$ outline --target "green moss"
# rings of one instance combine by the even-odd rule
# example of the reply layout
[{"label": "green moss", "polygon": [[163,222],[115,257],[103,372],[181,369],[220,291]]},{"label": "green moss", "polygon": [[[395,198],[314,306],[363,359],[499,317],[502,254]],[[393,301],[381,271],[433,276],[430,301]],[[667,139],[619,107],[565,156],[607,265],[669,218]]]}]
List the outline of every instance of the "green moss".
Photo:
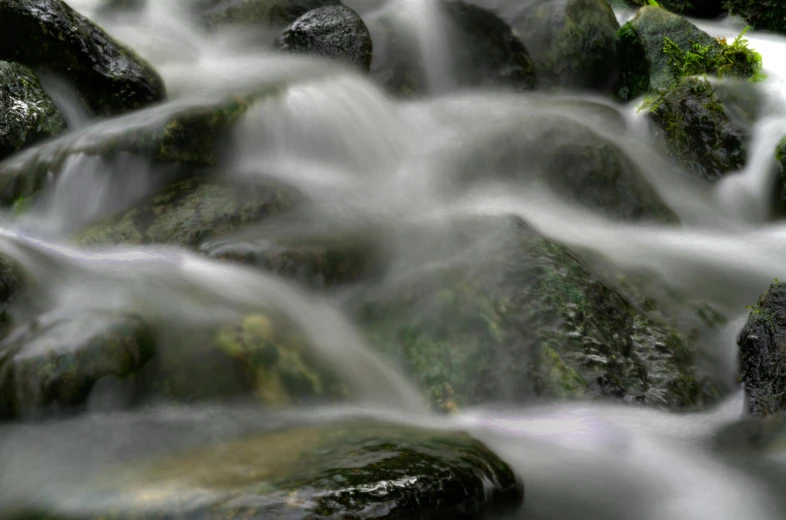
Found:
[{"label": "green moss", "polygon": [[748,47],[748,41],[743,37],[750,28],[746,28],[730,45],[723,39],[717,40],[711,45],[703,45],[695,42],[691,50],[686,51],[668,37],[664,38],[664,53],[668,55],[670,64],[677,78],[681,77],[710,74],[715,75],[721,78],[728,76],[747,79],[757,82],[767,78],[762,72],[762,56]]}]

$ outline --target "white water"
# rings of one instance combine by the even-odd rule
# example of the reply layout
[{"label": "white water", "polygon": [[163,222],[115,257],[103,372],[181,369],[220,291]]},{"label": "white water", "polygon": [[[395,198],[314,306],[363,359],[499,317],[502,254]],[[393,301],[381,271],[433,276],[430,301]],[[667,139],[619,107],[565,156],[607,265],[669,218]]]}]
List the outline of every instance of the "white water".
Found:
[{"label": "white water", "polygon": [[[135,48],[160,70],[173,100],[165,106],[79,129],[56,146],[77,146],[95,136],[153,122],[181,106],[232,94],[246,87],[284,80],[295,84],[279,97],[256,105],[236,131],[221,171],[249,179],[276,179],[297,187],[310,201],[308,218],[339,230],[365,226],[390,235],[391,278],[451,259],[449,245],[436,242],[416,249],[400,229],[443,225],[468,216],[518,214],[542,233],[581,251],[600,253],[614,266],[631,274],[648,273],[673,292],[711,303],[733,319],[721,338],[707,347],[723,377],[732,382],[736,374],[734,338],[749,305],[774,278],[786,279],[786,224],[770,221],[770,191],[778,171],[773,156],[774,145],[786,134],[786,39],[749,33],[750,45],[762,53],[768,80],[761,85],[765,116],[754,126],[748,167],[711,186],[684,173],[654,150],[634,105],[620,108],[598,98],[488,92],[450,92],[448,53],[433,6],[425,0],[407,0],[401,3],[417,14],[414,29],[430,72],[430,97],[410,104],[392,100],[369,80],[335,66],[304,59],[287,59],[250,47],[242,34],[204,35],[172,2],[152,2],[143,16],[105,24],[112,33]],[[136,312],[147,318],[185,326],[229,320],[255,309],[274,309],[296,323],[307,335],[320,357],[346,379],[363,399],[347,409],[323,408],[291,411],[298,420],[327,421],[353,414],[444,428],[463,428],[488,443],[525,478],[527,506],[515,518],[634,520],[777,520],[784,517],[784,500],[774,483],[786,473],[763,453],[749,452],[742,461],[713,448],[714,435],[743,415],[739,394],[714,410],[680,416],[628,407],[573,404],[518,409],[482,407],[448,418],[426,415],[412,385],[359,338],[335,297],[311,293],[277,277],[170,248],[147,247],[82,251],[67,244],[69,232],[89,219],[123,205],[160,185],[148,160],[126,157],[113,163],[78,155],[49,187],[33,212],[20,221],[7,222],[0,238],[0,251],[20,260],[41,285],[48,311],[107,308]],[[69,494],[69,484],[104,463],[230,437],[279,423],[260,410],[181,407],[103,414],[97,410],[80,418],[46,424],[0,427],[0,506],[15,502],[54,501]],[[474,147],[505,146],[507,135],[525,135],[540,117],[566,118],[620,144],[683,222],[681,226],[617,223],[533,185],[467,185],[458,178]],[[699,23],[711,35],[733,38],[741,29],[732,23]],[[357,2],[372,17],[384,2]],[[96,2],[84,1],[72,4],[90,14]],[[608,110],[623,117],[626,129],[605,115]],[[35,150],[10,160],[27,161],[39,151]],[[77,110],[68,123],[85,124]]]}]

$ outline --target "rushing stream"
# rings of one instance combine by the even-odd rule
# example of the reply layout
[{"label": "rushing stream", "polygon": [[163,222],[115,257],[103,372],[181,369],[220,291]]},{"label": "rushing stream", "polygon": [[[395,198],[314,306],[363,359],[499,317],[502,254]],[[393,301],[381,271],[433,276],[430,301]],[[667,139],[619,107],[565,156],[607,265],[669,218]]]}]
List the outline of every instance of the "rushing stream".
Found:
[{"label": "rushing stream", "polygon": [[[410,15],[427,68],[429,96],[412,102],[394,100],[367,78],[338,66],[256,50],[252,36],[241,32],[205,34],[178,12],[177,2],[152,1],[144,13],[104,23],[108,31],[149,60],[164,77],[170,99],[166,105],[95,123],[80,111],[66,85],[43,80],[69,123],[71,144],[146,123],[219,92],[225,96],[246,85],[298,81],[280,96],[256,104],[236,128],[221,160],[224,175],[250,180],[273,179],[296,187],[309,203],[307,210],[277,224],[313,234],[359,233],[386,236],[389,280],[450,260],[455,243],[437,240],[425,245],[413,238],[412,229],[443,230],[468,217],[518,215],[541,234],[594,258],[598,255],[629,275],[655,273],[669,294],[684,294],[709,303],[731,319],[719,335],[702,344],[718,377],[731,383],[736,378],[736,337],[751,304],[774,278],[786,279],[786,223],[773,220],[772,190],[778,170],[772,151],[786,131],[786,38],[749,32],[750,45],[762,54],[767,80],[756,86],[765,100],[764,115],[753,127],[748,166],[712,186],[679,170],[653,146],[637,100],[626,106],[581,93],[503,94],[484,90],[458,91],[451,83],[448,44],[428,0],[399,0],[393,8],[403,17]],[[732,450],[718,447],[717,436],[743,417],[742,389],[731,389],[725,401],[708,411],[678,414],[617,404],[566,404],[517,407],[488,404],[448,416],[429,413],[412,381],[367,345],[343,308],[345,295],[311,291],[281,277],[173,247],[141,246],[82,250],[68,241],[73,231],[86,221],[120,208],[159,188],[170,172],[146,159],[121,155],[110,161],[84,155],[73,156],[27,214],[3,216],[0,251],[24,264],[45,295],[32,306],[52,314],[94,309],[127,311],[181,329],[232,320],[251,311],[273,309],[302,329],[320,361],[340,375],[361,399],[346,406],[308,406],[274,413],[248,405],[154,405],[123,410],[123,387],[110,380],[95,386],[85,414],[40,422],[0,425],[0,511],[28,503],[65,504],[82,481],[111,464],[294,424],[329,422],[357,416],[473,433],[520,473],[526,486],[526,502],[514,519],[777,520],[786,516],[786,460],[739,445]],[[683,226],[618,222],[582,207],[543,186],[466,182],[466,164],[479,167],[472,151],[500,146],[536,125],[542,115],[567,119],[615,140],[679,217]],[[709,34],[733,39],[742,29],[735,21],[695,22]],[[252,231],[207,243],[211,253],[259,239]],[[382,1],[344,1],[369,19],[386,7]],[[71,1],[75,8],[92,16],[96,1]],[[623,21],[633,13],[617,12]],[[8,161],[25,161],[24,153]]]}]

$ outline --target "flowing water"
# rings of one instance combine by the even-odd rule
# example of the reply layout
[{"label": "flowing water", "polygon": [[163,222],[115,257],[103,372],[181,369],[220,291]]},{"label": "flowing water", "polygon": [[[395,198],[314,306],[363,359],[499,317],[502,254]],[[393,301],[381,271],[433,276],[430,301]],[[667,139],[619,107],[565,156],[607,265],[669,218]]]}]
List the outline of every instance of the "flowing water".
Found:
[{"label": "flowing water", "polygon": [[[92,123],[63,84],[47,80],[72,129],[71,143],[165,117],[168,111],[246,86],[285,81],[292,85],[283,95],[256,105],[237,128],[222,162],[224,174],[253,180],[276,179],[298,187],[310,204],[305,223],[312,229],[388,233],[391,279],[450,256],[449,244],[432,243],[423,251],[408,240],[406,229],[443,226],[469,216],[517,214],[541,233],[579,251],[599,254],[625,273],[654,273],[671,290],[709,302],[733,320],[708,348],[723,379],[735,381],[735,336],[745,318],[746,309],[776,276],[786,280],[786,224],[772,220],[771,188],[779,171],[771,151],[786,132],[786,38],[751,33],[751,46],[763,54],[767,80],[759,86],[767,114],[755,124],[748,167],[711,187],[681,171],[649,144],[647,126],[636,110],[639,100],[623,107],[586,94],[510,94],[487,91],[455,91],[449,75],[449,50],[435,10],[427,0],[357,1],[346,1],[370,20],[388,8],[410,21],[429,71],[429,97],[415,102],[394,101],[370,81],[349,70],[308,59],[285,58],[254,47],[255,36],[234,32],[206,35],[186,19],[175,2],[152,2],[143,14],[105,23],[109,31],[151,61],[165,78],[171,100],[164,106],[108,121]],[[160,186],[166,172],[141,157],[121,156],[111,161],[75,155],[24,218],[3,217],[0,251],[22,262],[43,289],[45,310],[112,309],[135,312],[149,319],[185,326],[230,320],[254,309],[275,309],[297,324],[317,348],[320,359],[338,372],[363,399],[349,407],[311,407],[275,413],[249,407],[161,406],[118,412],[104,411],[114,398],[111,384],[96,386],[86,415],[49,422],[0,426],[0,509],[23,503],[58,503],[77,482],[102,465],[303,421],[320,423],[357,416],[469,431],[492,447],[522,475],[527,487],[525,508],[513,518],[556,519],[716,520],[784,518],[786,502],[779,484],[786,475],[784,460],[752,450],[718,450],[716,436],[744,415],[741,389],[712,411],[679,415],[618,405],[570,404],[516,408],[489,405],[448,417],[429,414],[412,384],[366,345],[343,311],[340,297],[310,292],[272,274],[220,262],[178,248],[147,247],[81,250],[69,244],[69,233],[89,219],[125,205]],[[617,142],[681,219],[683,226],[621,223],[592,213],[538,186],[463,184],[460,171],[470,149],[493,145],[535,123],[538,115],[567,118]],[[713,35],[733,38],[741,29],[734,21],[698,24]],[[97,2],[81,0],[73,6],[91,15]],[[611,111],[619,118],[598,117]]]}]

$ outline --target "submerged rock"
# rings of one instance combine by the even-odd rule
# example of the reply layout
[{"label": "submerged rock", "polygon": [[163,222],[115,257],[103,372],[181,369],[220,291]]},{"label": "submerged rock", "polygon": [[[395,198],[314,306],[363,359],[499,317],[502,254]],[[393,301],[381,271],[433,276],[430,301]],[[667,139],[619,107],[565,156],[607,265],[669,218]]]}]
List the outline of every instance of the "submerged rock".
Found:
[{"label": "submerged rock", "polygon": [[21,63],[36,69],[47,69],[61,75],[74,84],[93,111],[100,116],[115,115],[135,110],[164,100],[165,94],[163,82],[151,66],[110,37],[100,28],[73,10],[62,0],[8,0],[0,3],[0,59]]},{"label": "submerged rock", "polygon": [[60,134],[66,129],[66,122],[53,102],[43,89],[33,71],[19,64],[0,61],[0,160],[35,142]]},{"label": "submerged rock", "polygon": [[430,71],[425,68],[436,64],[426,64],[413,27],[399,12],[387,10],[377,17],[368,21],[375,47],[370,75],[394,94],[405,97],[422,94],[437,86],[429,84],[429,79],[439,72],[445,72],[448,77],[440,77],[435,79],[448,87],[468,87],[487,86],[529,90],[534,88],[536,83],[535,67],[526,48],[511,27],[490,10],[461,1],[439,0],[435,5],[444,22],[444,34],[450,42],[448,55],[441,64],[444,71]]},{"label": "submerged rock", "polygon": [[518,507],[523,499],[523,485],[510,468],[483,444],[465,434],[429,430],[383,423],[348,422],[318,427],[303,427],[248,437],[199,448],[173,456],[159,456],[130,468],[118,467],[82,487],[92,491],[78,491],[57,510],[40,502],[33,511],[22,512],[30,517],[97,519],[165,518],[185,516],[204,519],[249,518],[284,518],[294,520],[321,518],[369,518],[395,520],[418,518],[440,519],[479,518],[485,514],[505,514]]},{"label": "submerged rock", "polygon": [[782,368],[786,362],[786,289],[786,285],[775,282],[752,309],[747,322],[739,336],[741,379],[745,386],[751,412],[756,415],[768,415],[786,411],[786,375]]},{"label": "submerged rock", "polygon": [[[549,400],[608,398],[677,410],[708,404],[719,398],[721,384],[704,376],[697,367],[701,358],[681,334],[664,325],[652,321],[592,275],[577,258],[561,246],[541,237],[517,220],[488,219],[457,226],[449,254],[441,254],[436,267],[425,259],[415,264],[424,266],[364,292],[357,299],[354,313],[372,345],[399,362],[405,370],[419,384],[436,408],[447,409],[487,402],[523,402],[537,398]],[[438,252],[445,243],[427,235],[422,241]]]},{"label": "submerged rock", "polygon": [[741,16],[745,21],[756,29],[762,31],[769,31],[786,34],[786,4],[778,0],[726,0],[725,5],[729,10],[731,14]]},{"label": "submerged rock", "polygon": [[372,58],[372,43],[371,36],[364,22],[352,9],[342,6],[328,6],[312,10],[296,20],[277,40],[276,45],[282,51],[311,54],[338,60],[360,69],[365,72],[369,71]]},{"label": "submerged rock", "polygon": [[746,160],[746,136],[744,130],[732,123],[727,116],[722,103],[715,95],[713,87],[706,80],[686,78],[680,81],[654,101],[649,111],[649,118],[656,126],[656,138],[663,142],[668,153],[676,158],[678,162],[693,172],[709,180],[716,180],[725,174],[743,168]]},{"label": "submerged rock", "polygon": [[209,28],[215,29],[230,25],[256,25],[260,24],[284,26],[293,22],[310,11],[321,7],[342,5],[340,0],[191,0],[202,23]]},{"label": "submerged rock", "polygon": [[128,210],[106,218],[89,226],[77,236],[77,242],[86,245],[111,244],[171,244],[194,248],[198,248],[204,241],[217,237],[281,212],[292,205],[292,195],[281,188],[198,178],[192,178],[174,184]]},{"label": "submerged rock", "polygon": [[105,312],[90,311],[73,315],[46,315],[13,330],[0,344],[0,419],[9,419],[40,415],[50,410],[67,409],[80,406],[86,401],[95,383],[106,376],[126,377],[143,366],[153,356],[154,342],[151,330],[136,316]]}]

